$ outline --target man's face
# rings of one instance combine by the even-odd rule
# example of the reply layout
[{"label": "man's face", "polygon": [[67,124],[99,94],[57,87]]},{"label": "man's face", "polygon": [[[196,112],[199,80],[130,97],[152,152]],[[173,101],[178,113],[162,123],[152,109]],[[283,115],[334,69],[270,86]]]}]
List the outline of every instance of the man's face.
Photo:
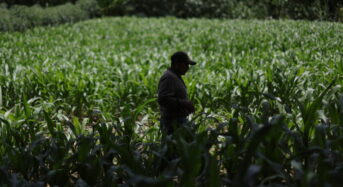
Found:
[{"label": "man's face", "polygon": [[187,63],[180,63],[178,67],[179,71],[181,75],[185,75],[185,74],[189,69],[189,64]]}]

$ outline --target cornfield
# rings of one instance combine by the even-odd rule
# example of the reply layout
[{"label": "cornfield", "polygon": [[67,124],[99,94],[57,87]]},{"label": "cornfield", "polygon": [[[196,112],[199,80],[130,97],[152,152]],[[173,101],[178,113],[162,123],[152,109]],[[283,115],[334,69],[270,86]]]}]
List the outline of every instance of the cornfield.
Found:
[{"label": "cornfield", "polygon": [[[122,17],[97,19],[54,27],[38,27],[22,32],[4,32],[0,34],[0,186],[54,186],[283,186],[337,186],[343,183],[343,27],[341,23],[276,20],[224,20]],[[190,116],[190,123],[162,142],[159,127],[159,111],[156,99],[158,79],[170,64],[170,55],[177,50],[186,50],[197,63],[184,77],[190,99],[195,103],[196,113]]]}]

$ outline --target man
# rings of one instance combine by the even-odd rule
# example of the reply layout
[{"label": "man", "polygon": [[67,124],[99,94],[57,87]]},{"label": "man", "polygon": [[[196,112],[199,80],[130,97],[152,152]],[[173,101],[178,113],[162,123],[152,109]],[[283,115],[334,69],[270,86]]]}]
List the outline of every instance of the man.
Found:
[{"label": "man", "polygon": [[160,79],[158,87],[158,102],[160,106],[161,117],[160,122],[162,132],[164,135],[168,135],[172,134],[177,128],[184,124],[188,122],[187,117],[190,114],[196,112],[193,103],[188,99],[186,86],[181,76],[185,74],[189,69],[189,65],[195,65],[197,62],[192,61],[186,53],[182,51],[178,51],[171,56],[171,67],[166,70]]}]

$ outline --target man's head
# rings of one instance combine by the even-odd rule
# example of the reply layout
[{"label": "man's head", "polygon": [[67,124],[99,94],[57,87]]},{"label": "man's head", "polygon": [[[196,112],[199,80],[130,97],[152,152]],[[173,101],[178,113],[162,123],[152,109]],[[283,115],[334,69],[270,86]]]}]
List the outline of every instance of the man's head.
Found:
[{"label": "man's head", "polygon": [[188,70],[189,69],[189,65],[194,65],[197,63],[193,61],[192,61],[186,53],[182,51],[177,51],[179,52],[175,52],[171,57],[171,64],[172,68],[180,73],[180,75],[184,75]]}]

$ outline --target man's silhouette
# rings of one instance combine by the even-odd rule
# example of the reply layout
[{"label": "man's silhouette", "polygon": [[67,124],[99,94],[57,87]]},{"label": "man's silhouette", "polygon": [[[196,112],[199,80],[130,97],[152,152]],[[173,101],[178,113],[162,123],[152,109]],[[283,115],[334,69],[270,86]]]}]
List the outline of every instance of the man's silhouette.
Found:
[{"label": "man's silhouette", "polygon": [[186,52],[178,51],[171,56],[171,67],[166,70],[160,79],[158,87],[158,102],[160,106],[161,117],[160,121],[161,128],[163,135],[169,135],[173,133],[177,128],[188,122],[187,117],[189,114],[194,113],[195,109],[193,103],[188,99],[186,86],[181,76],[185,74],[188,70],[190,65],[195,65],[196,63],[190,59]]}]

